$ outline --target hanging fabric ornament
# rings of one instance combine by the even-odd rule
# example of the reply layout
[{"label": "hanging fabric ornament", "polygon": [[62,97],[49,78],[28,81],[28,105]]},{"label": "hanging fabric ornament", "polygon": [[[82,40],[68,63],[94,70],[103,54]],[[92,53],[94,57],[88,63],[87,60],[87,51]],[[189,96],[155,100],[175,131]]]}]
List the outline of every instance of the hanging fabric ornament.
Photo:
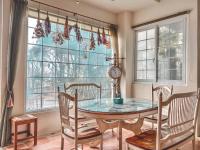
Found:
[{"label": "hanging fabric ornament", "polygon": [[96,44],[95,46],[95,41],[94,36],[92,31],[91,29],[91,33],[90,46],[90,50],[95,50]]},{"label": "hanging fabric ornament", "polygon": [[[111,42],[110,35],[107,41],[106,46],[107,49],[111,49]],[[109,32],[108,33],[109,35]]]},{"label": "hanging fabric ornament", "polygon": [[57,28],[56,26],[57,29],[58,30],[54,33],[52,37],[55,44],[57,44],[62,45],[64,41],[63,36],[62,38],[62,34],[59,29],[58,24],[58,17],[57,20],[57,26],[56,24]]},{"label": "hanging fabric ornament", "polygon": [[53,34],[53,40],[55,44],[57,44],[62,45],[64,41],[63,36],[62,38],[62,33],[57,31],[57,32]]},{"label": "hanging fabric ornament", "polygon": [[81,47],[82,52],[83,50],[83,58],[86,59],[88,58],[88,52],[87,52],[89,49],[88,40],[84,39],[83,40],[80,45]]},{"label": "hanging fabric ornament", "polygon": [[106,44],[106,48],[109,49],[111,48],[111,43],[109,39]]},{"label": "hanging fabric ornament", "polygon": [[44,37],[44,31],[42,25],[42,23],[40,21],[39,8],[38,11],[38,15],[36,27],[34,28],[33,37],[31,38],[37,38]]},{"label": "hanging fabric ornament", "polygon": [[71,29],[69,28],[68,21],[68,17],[66,17],[65,21],[64,30],[63,37],[68,40],[70,39],[70,36],[69,36]]},{"label": "hanging fabric ornament", "polygon": [[98,45],[102,44],[102,40],[99,28],[98,27],[97,37]]},{"label": "hanging fabric ornament", "polygon": [[77,21],[74,27],[76,35],[76,38],[78,42],[81,42],[83,38],[82,37],[81,33],[80,32],[80,27],[79,29],[78,24]]},{"label": "hanging fabric ornament", "polygon": [[89,49],[89,45],[88,40],[84,39],[83,40],[81,44],[81,49],[84,51],[88,51]]},{"label": "hanging fabric ornament", "polygon": [[105,46],[107,42],[105,31],[103,27],[102,38],[102,42]]},{"label": "hanging fabric ornament", "polygon": [[51,25],[50,20],[48,15],[48,11],[47,14],[47,16],[44,23],[45,27],[45,33],[47,37],[50,33],[51,31]]}]

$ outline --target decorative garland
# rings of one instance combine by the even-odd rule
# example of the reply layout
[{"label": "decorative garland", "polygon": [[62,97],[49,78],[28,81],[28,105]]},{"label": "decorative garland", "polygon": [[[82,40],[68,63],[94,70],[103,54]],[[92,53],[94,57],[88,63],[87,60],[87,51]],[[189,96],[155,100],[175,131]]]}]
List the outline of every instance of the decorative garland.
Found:
[{"label": "decorative garland", "polygon": [[38,11],[38,17],[36,27],[35,26],[32,38],[38,38],[46,36],[44,35],[44,31],[42,25],[41,21],[40,23],[40,18],[39,9]]},{"label": "decorative garland", "polygon": [[82,42],[82,38],[83,39],[81,34],[80,29],[78,26],[78,25],[77,21],[74,27],[74,28],[76,35],[76,39],[79,43]]},{"label": "decorative garland", "polygon": [[[78,21],[74,24],[76,25],[70,26],[68,23],[68,17],[66,17],[65,22],[64,28],[64,32],[62,33],[57,25],[57,30],[52,36],[54,43],[57,44],[61,45],[64,43],[64,39],[66,40],[70,40],[70,33],[73,27],[76,34],[76,40],[80,43],[84,42],[83,41],[83,37],[82,37],[80,28],[78,25]],[[48,12],[47,11],[47,16],[44,22],[44,28],[40,20],[40,11],[38,8],[38,15],[36,27],[34,28],[33,37],[34,38],[39,38],[47,36],[51,33],[51,23],[49,17]],[[108,48],[110,48],[110,42],[106,37],[105,30],[103,27],[102,36],[98,27],[97,36],[97,44],[99,45],[103,44],[104,45]],[[89,48],[87,49],[91,50],[95,50],[96,46],[96,45],[93,32],[91,28],[91,34]],[[58,17],[57,19],[57,23],[58,25]]]},{"label": "decorative garland", "polygon": [[90,45],[90,49],[88,50],[95,50],[96,44],[95,46],[95,41],[94,36],[92,31],[91,33]]},{"label": "decorative garland", "polygon": [[54,33],[52,39],[53,37],[53,40],[55,43],[56,44],[62,45],[64,43],[64,39],[61,32],[60,31],[59,27],[58,26],[58,17],[57,20],[57,26],[56,24],[57,28],[56,30],[58,30]]},{"label": "decorative garland", "polygon": [[102,42],[105,46],[107,43],[107,41],[105,31],[103,27],[102,38]]},{"label": "decorative garland", "polygon": [[102,39],[99,28],[98,27],[97,37],[98,45],[101,45],[102,43]]},{"label": "decorative garland", "polygon": [[68,17],[66,17],[64,28],[63,39],[64,37],[67,41],[68,40],[70,39],[70,35],[69,37],[71,29],[70,27],[69,29],[68,21]]},{"label": "decorative garland", "polygon": [[48,15],[48,11],[47,14],[47,16],[44,23],[45,27],[45,33],[47,37],[50,33],[51,31],[51,25],[50,20]]}]

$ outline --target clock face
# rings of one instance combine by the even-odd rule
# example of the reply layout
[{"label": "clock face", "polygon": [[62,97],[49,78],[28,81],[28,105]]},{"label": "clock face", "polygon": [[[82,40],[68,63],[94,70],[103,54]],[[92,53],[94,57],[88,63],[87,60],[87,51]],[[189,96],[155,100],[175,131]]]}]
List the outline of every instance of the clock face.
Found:
[{"label": "clock face", "polygon": [[108,73],[111,78],[116,79],[120,78],[122,74],[121,69],[120,68],[116,66],[112,66],[109,70]]}]

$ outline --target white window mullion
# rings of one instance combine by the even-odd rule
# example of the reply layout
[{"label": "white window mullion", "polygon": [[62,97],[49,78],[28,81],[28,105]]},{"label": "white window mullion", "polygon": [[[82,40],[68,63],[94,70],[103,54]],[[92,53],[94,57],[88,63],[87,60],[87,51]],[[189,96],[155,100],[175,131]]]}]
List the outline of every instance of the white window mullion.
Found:
[{"label": "white window mullion", "polygon": [[[158,22],[152,25],[142,27],[135,29],[136,33],[136,47],[135,51],[136,57],[135,61],[136,65],[135,70],[136,74],[135,81],[138,82],[142,81],[143,82],[147,82],[172,83],[170,82],[177,83],[185,83],[186,71],[185,72],[186,62],[185,64],[186,56],[186,31],[187,19],[186,15]],[[155,51],[154,62],[152,62],[152,56],[151,49],[153,39],[155,40],[154,47],[153,51]],[[155,29],[155,36],[152,40],[149,36],[148,38],[148,33],[151,29]],[[142,64],[142,60],[140,63],[138,59],[143,57],[145,60],[145,65]],[[141,47],[146,50],[146,55],[142,56]],[[142,47],[142,40],[146,41],[145,46],[146,47]],[[143,68],[144,72],[140,71],[141,68]],[[152,70],[154,70],[154,74],[152,74]],[[152,67],[154,63],[154,68]]]},{"label": "white window mullion", "polygon": [[157,25],[155,28],[155,82],[158,82],[158,57],[159,43],[159,29]]}]

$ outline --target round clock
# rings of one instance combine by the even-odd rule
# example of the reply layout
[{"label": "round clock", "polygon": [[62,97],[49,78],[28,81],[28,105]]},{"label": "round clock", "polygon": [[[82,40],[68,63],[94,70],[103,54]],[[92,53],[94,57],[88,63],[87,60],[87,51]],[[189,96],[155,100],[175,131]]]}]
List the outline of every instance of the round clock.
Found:
[{"label": "round clock", "polygon": [[121,77],[122,73],[121,69],[117,66],[112,66],[108,71],[109,76],[113,79],[117,79]]}]

